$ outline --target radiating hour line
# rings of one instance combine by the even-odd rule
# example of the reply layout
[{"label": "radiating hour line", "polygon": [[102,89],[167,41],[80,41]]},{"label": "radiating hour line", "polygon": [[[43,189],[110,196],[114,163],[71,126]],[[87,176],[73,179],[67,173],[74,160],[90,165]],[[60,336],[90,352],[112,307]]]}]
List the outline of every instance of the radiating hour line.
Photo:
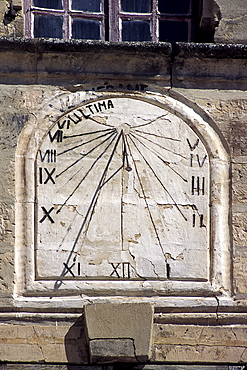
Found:
[{"label": "radiating hour line", "polygon": [[[110,142],[97,158],[95,160],[91,166],[89,170],[90,171],[102,156],[105,154],[112,143],[114,141],[117,134],[115,134],[113,138]],[[68,184],[80,171],[81,173],[81,171],[83,167],[80,167],[79,170],[74,173],[73,174],[62,186],[64,186]],[[60,192],[60,188],[57,192],[58,193]]]},{"label": "radiating hour line", "polygon": [[[166,115],[162,115],[156,118],[155,119],[143,124],[136,126],[132,126],[133,128],[137,128],[149,125],[153,123],[159,119],[160,119],[168,115],[168,113],[164,114]],[[166,120],[170,122],[169,118],[168,120],[167,118]]]},{"label": "radiating hour line", "polygon": [[[129,133],[118,132],[116,127],[103,130],[97,130],[93,132],[86,132],[69,136],[64,136],[64,139],[83,137],[88,141],[82,142],[76,140],[72,143],[65,146],[74,145],[74,146],[58,154],[60,156],[75,149],[99,140],[99,143],[89,150],[90,146],[83,149],[88,151],[62,171],[56,177],[60,176],[74,166],[91,153],[96,151],[93,158],[89,158],[94,161],[87,170],[87,172],[82,174],[83,176],[71,191],[69,195],[57,211],[58,214],[85,181],[89,174],[98,174],[99,180],[97,184],[88,198],[88,205],[80,225],[70,251],[62,272],[61,277],[66,274],[68,263],[73,259],[74,262],[84,246],[85,240],[89,232],[91,223],[102,194],[102,188],[112,180],[119,172],[124,169],[128,171],[134,170],[135,177],[140,186],[136,190],[141,198],[143,197],[143,206],[146,210],[145,215],[153,227],[153,231],[163,255],[165,256],[161,238],[162,232],[156,228],[151,206],[148,202],[148,197],[147,190],[139,172],[141,167],[138,166],[138,162],[141,162],[140,166],[147,166],[147,172],[146,176],[150,175],[153,180],[158,182],[179,212],[187,222],[187,219],[171,194],[166,187],[160,174],[155,172],[150,161],[148,154],[167,165],[171,171],[172,171],[183,180],[187,182],[164,158],[166,154],[165,152],[159,153],[160,149],[170,152],[182,158],[187,159],[186,157],[169,149],[162,145],[162,139],[180,142],[180,140],[158,135],[137,129],[152,124],[158,120],[162,120],[171,121],[165,117],[170,113],[167,113],[145,123],[127,129]],[[117,175],[121,182],[122,189],[121,196],[121,243],[123,250],[124,244],[124,236],[123,193],[124,179],[122,171],[122,176]],[[65,184],[67,184],[77,176],[83,168],[82,164],[81,168],[74,173]],[[122,143],[122,158],[119,163],[119,146],[121,141]],[[100,161],[100,174],[96,165]],[[112,160],[117,152],[117,160]],[[106,157],[103,162],[99,160],[104,156]],[[138,161],[133,160],[136,154]],[[90,137],[90,135],[99,135],[96,137]],[[146,148],[143,153],[142,148]]]},{"label": "radiating hour line", "polygon": [[142,135],[139,134],[141,133],[136,132],[136,136],[137,135],[142,138],[148,141],[157,146],[158,146],[163,149],[174,154],[175,155],[176,155],[184,159],[188,159],[187,158],[178,153],[175,152],[155,142],[147,138],[142,136]]},{"label": "radiating hour line", "polygon": [[[114,154],[118,145],[121,135],[121,133],[120,133],[115,144],[110,157],[109,158],[105,168],[102,174],[99,184],[96,189],[92,198],[86,214],[84,219],[79,230],[68,257],[65,266],[68,265],[74,252],[79,239],[85,225],[89,216],[89,221],[86,229],[86,233],[89,227],[99,195],[102,188],[101,183],[102,182],[103,182],[106,175]],[[60,275],[62,277],[66,273],[67,269],[68,268],[64,267],[63,270]],[[55,284],[55,288],[59,288],[61,284],[58,280]],[[74,263],[76,260],[76,258],[80,251],[83,245],[83,242],[80,250],[76,252],[76,256],[73,259]],[[84,240],[86,236],[87,235],[85,233]]]},{"label": "radiating hour line", "polygon": [[176,139],[169,137],[167,137],[159,135],[152,133],[147,132],[139,130],[135,130],[133,131],[137,132],[147,135],[157,137],[159,138],[168,140],[181,142],[181,140],[180,139]]},{"label": "radiating hour line", "polygon": [[148,204],[147,199],[141,179],[138,171],[137,166],[134,160],[133,155],[131,151],[131,149],[126,136],[126,143],[128,147],[132,160],[135,170],[141,189],[143,196],[148,212],[150,219],[154,229],[157,240],[163,254],[164,256],[164,252],[160,238],[158,234],[158,232],[155,226],[155,222],[154,222],[152,214]]},{"label": "radiating hour line", "polygon": [[[92,170],[95,165],[100,159],[107,151],[108,149],[111,145],[115,139],[117,134],[116,134],[109,144],[107,146],[101,153],[94,161],[86,173],[74,189],[65,201],[60,207],[57,211],[56,213],[59,213],[66,204],[68,201],[73,195]],[[74,176],[73,176],[65,183],[67,184]],[[81,170],[81,169],[75,173],[78,174]]]},{"label": "radiating hour line", "polygon": [[186,218],[176,202],[173,197],[167,189],[163,183],[160,179],[159,177],[153,169],[149,162],[147,160],[143,155],[139,149],[136,145],[132,138],[130,136],[130,139],[138,152],[141,156],[154,175],[155,177],[161,185],[165,191],[167,193],[174,203],[175,206],[185,220],[187,221],[187,218]]},{"label": "radiating hour line", "polygon": [[115,130],[113,129],[104,129],[106,130],[101,130],[89,132],[79,134],[73,135],[63,136],[63,139],[78,137],[90,135],[102,132],[111,131]]},{"label": "radiating hour line", "polygon": [[[110,132],[106,132],[108,133],[103,134],[92,139],[85,142],[83,142],[77,145],[72,147],[73,148],[66,149],[66,150],[62,152],[57,154],[59,156],[64,154],[79,147],[83,146],[89,143],[99,139],[106,136],[110,134]],[[111,130],[111,132],[116,132],[116,130]]]},{"label": "radiating hour line", "polygon": [[103,181],[105,182],[101,185],[101,188],[113,178],[123,167],[123,165],[122,165],[115,171],[114,172],[107,180]]},{"label": "radiating hour line", "polygon": [[166,165],[177,175],[184,181],[187,182],[189,181],[186,179],[173,168],[170,166],[169,162],[168,162],[163,158],[154,150],[150,148],[146,145],[137,137],[132,133],[129,134],[135,138],[135,140],[136,140],[147,149],[151,152]]},{"label": "radiating hour line", "polygon": [[[102,174],[98,185],[91,200],[91,201],[85,216],[80,228],[74,241],[72,249],[69,256],[68,261],[68,263],[71,257],[71,256],[74,251],[79,239],[81,234],[91,212],[93,215],[93,211],[95,207],[99,194],[102,188],[102,185],[104,181],[106,176],[113,157],[115,153],[121,137],[121,133],[120,132],[117,139],[111,154],[106,165]],[[89,226],[90,225],[88,225],[87,230]],[[83,247],[83,242],[82,245]]]},{"label": "radiating hour line", "polygon": [[56,177],[58,177],[62,175],[64,173],[69,169],[79,162],[88,155],[107,141],[113,136],[116,136],[117,134],[115,130],[112,134],[100,143],[98,144],[89,151],[88,152],[84,154],[78,159],[65,169],[63,171],[56,175]]},{"label": "radiating hour line", "polygon": [[[85,239],[92,219],[97,202],[100,195],[101,190],[103,187],[108,181],[104,181],[106,177],[107,173],[113,157],[116,151],[116,150],[121,136],[121,132],[117,139],[111,154],[106,165],[102,175],[99,183],[97,187],[89,207],[87,213],[83,222],[83,225],[79,231],[79,232],[73,246],[73,250],[75,247],[83,229],[86,223],[89,214],[89,219],[87,224],[86,227],[82,244],[80,250],[79,250],[74,258],[74,262],[75,261],[77,256],[82,248]],[[91,214],[90,211],[90,206],[91,208]]]}]

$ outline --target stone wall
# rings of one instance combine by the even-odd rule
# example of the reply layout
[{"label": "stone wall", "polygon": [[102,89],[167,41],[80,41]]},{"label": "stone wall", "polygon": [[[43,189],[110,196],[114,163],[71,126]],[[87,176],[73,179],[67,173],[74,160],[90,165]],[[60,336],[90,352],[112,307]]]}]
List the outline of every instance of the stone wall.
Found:
[{"label": "stone wall", "polygon": [[[247,102],[246,83],[246,48],[242,46],[201,46],[178,44],[173,51],[170,45],[157,46],[123,45],[114,46],[90,43],[39,42],[1,39],[0,100],[1,109],[0,126],[1,169],[0,190],[0,241],[1,245],[0,274],[0,362],[63,364],[88,364],[89,358],[88,340],[83,314],[83,306],[90,303],[136,303],[144,301],[150,303],[154,309],[154,319],[150,361],[154,364],[179,363],[212,363],[218,369],[224,369],[229,365],[247,363],[246,322],[247,287],[246,272],[246,216],[247,212],[246,195],[246,110]],[[230,234],[230,288],[222,287],[210,296],[208,291],[173,294],[163,291],[162,295],[157,294],[136,296],[127,292],[124,297],[116,291],[115,296],[94,296],[80,292],[74,297],[72,293],[61,298],[57,295],[49,296],[35,292],[22,295],[15,287],[19,279],[19,256],[15,262],[15,250],[20,247],[15,243],[23,221],[28,225],[30,220],[21,220],[15,201],[19,196],[15,175],[19,177],[19,168],[15,173],[17,145],[19,149],[25,132],[29,135],[29,129],[42,127],[45,121],[38,118],[44,106],[50,106],[49,115],[53,110],[51,102],[63,96],[71,96],[88,91],[127,95],[131,92],[145,98],[149,94],[171,98],[191,109],[212,125],[229,156],[230,180],[229,216],[226,233]],[[78,103],[61,99],[60,114]],[[22,177],[17,180],[20,184],[26,176]],[[23,183],[24,189],[30,185]],[[171,52],[174,59],[171,65]],[[27,267],[27,274],[32,270]],[[143,336],[146,330],[143,326]]]}]

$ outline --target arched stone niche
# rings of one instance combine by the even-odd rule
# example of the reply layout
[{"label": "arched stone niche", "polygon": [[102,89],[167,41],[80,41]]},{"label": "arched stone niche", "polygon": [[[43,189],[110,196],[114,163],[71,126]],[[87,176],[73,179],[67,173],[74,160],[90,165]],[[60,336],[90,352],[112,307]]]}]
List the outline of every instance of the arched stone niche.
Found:
[{"label": "arched stone niche", "polygon": [[197,107],[178,98],[150,93],[113,93],[77,92],[56,97],[42,107],[26,126],[19,139],[16,155],[16,271],[17,281],[15,294],[18,301],[22,297],[87,297],[108,297],[119,296],[124,300],[136,297],[161,299],[165,296],[210,297],[231,293],[231,271],[229,217],[229,159],[227,149],[214,123]]}]

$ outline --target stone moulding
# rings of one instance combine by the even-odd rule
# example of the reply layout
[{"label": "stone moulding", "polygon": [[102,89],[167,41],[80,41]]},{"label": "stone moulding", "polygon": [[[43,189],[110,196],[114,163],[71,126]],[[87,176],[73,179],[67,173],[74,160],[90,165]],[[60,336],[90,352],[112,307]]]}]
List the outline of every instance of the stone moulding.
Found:
[{"label": "stone moulding", "polygon": [[[47,297],[53,297],[55,302],[65,298],[76,305],[84,300],[90,299],[95,302],[99,299],[111,300],[113,296],[117,296],[120,300],[125,301],[140,299],[144,301],[155,301],[160,307],[168,298],[171,302],[184,297],[191,302],[202,300],[216,303],[214,296],[226,298],[231,296],[231,245],[228,219],[230,211],[229,198],[229,169],[230,163],[227,147],[217,130],[216,125],[195,105],[186,101],[180,96],[162,95],[153,93],[93,92],[80,92],[62,94],[57,96],[44,104],[43,108],[33,114],[20,136],[16,153],[16,273],[15,298],[18,306],[22,301],[25,306],[31,300],[38,301]],[[122,280],[106,281],[83,280],[77,279],[71,280],[61,279],[62,283],[59,289],[54,289],[54,283],[53,279],[36,280],[35,233],[35,204],[36,200],[35,179],[35,163],[42,140],[49,130],[61,116],[88,103],[100,99],[120,98],[121,97],[148,103],[154,106],[164,109],[187,124],[201,140],[208,153],[210,166],[210,242],[208,279],[204,281],[173,280],[167,279],[160,280],[126,281]]]}]

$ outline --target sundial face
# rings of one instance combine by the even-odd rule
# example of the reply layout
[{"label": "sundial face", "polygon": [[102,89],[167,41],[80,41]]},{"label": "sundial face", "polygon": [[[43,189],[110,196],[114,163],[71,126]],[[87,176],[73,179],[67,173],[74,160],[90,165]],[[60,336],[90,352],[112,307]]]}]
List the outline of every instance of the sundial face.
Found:
[{"label": "sundial face", "polygon": [[35,242],[36,280],[54,280],[55,287],[59,288],[63,280],[172,280],[205,281],[209,280],[209,161],[208,154],[200,138],[182,119],[159,106],[137,99],[124,97],[93,101],[71,111],[63,116],[52,126],[44,137],[37,153],[36,162],[36,219],[35,224],[36,238]]}]

